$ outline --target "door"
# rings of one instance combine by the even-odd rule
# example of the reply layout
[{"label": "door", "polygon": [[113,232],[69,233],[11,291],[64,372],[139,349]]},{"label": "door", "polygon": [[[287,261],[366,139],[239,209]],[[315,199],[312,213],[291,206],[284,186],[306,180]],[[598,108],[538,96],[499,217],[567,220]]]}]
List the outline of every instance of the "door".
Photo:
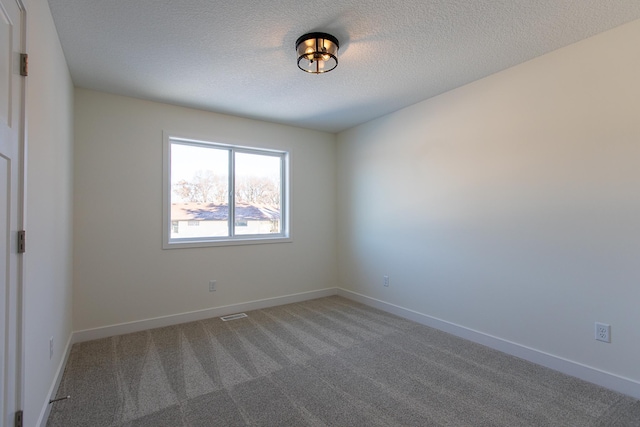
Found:
[{"label": "door", "polygon": [[24,174],[23,153],[24,122],[23,118],[24,82],[20,74],[20,56],[24,41],[24,8],[15,0],[0,0],[0,386],[0,413],[2,417],[0,426],[13,426],[16,411],[22,403],[21,396],[22,376],[20,372],[22,359],[21,338],[21,296],[22,256],[18,254],[18,246],[17,235],[23,224],[23,178]]}]

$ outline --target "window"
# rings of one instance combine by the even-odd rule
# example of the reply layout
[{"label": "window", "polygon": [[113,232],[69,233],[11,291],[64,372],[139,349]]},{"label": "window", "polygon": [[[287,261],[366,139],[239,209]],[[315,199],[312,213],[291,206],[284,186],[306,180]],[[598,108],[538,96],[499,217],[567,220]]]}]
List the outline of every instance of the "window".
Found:
[{"label": "window", "polygon": [[288,188],[289,184],[289,152],[179,138],[165,135],[164,188],[164,248],[225,245],[230,244],[265,243],[290,241]]}]

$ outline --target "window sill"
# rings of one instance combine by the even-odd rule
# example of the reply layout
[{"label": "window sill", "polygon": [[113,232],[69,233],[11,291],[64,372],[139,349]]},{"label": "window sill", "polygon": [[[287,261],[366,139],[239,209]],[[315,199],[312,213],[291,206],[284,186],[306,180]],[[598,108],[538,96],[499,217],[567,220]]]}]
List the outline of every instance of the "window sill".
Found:
[{"label": "window sill", "polygon": [[284,243],[289,243],[294,240],[290,237],[273,237],[273,236],[262,238],[257,238],[254,236],[251,237],[243,238],[238,238],[227,240],[187,240],[183,241],[176,239],[169,242],[164,242],[163,249],[199,248],[204,247],[217,247],[226,246],[249,245],[265,244]]}]

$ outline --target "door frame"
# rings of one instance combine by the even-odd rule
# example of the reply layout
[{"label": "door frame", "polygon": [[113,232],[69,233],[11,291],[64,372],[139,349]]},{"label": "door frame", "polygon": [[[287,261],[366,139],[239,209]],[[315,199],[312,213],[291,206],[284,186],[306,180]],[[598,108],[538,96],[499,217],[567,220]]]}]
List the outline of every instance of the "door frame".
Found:
[{"label": "door frame", "polygon": [[[21,253],[18,258],[17,278],[16,325],[16,391],[16,408],[20,411],[24,410],[25,398],[24,394],[25,382],[25,344],[24,339],[25,333],[25,310],[24,287],[26,271],[25,253]],[[27,132],[26,128],[27,118],[26,102],[27,98],[27,75],[21,77],[20,86],[20,101],[19,148],[20,162],[18,198],[18,226],[20,230],[26,230],[26,196],[27,188],[26,184],[27,176]],[[27,53],[27,10],[23,0],[15,0],[20,10],[21,18],[20,44],[22,53]]]},{"label": "door frame", "polygon": [[[24,410],[25,400],[25,372],[24,313],[25,253],[18,253],[18,230],[24,230],[26,218],[26,171],[27,167],[26,152],[27,137],[26,124],[26,105],[27,83],[21,71],[21,54],[26,52],[26,35],[27,13],[23,0],[3,0],[4,4],[12,3],[16,5],[19,16],[13,17],[14,25],[19,25],[18,31],[12,32],[11,36],[17,43],[12,43],[10,51],[11,58],[10,63],[11,89],[9,93],[13,117],[11,127],[15,129],[15,137],[12,132],[9,142],[16,138],[15,157],[10,160],[17,169],[15,197],[10,194],[11,203],[15,202],[15,209],[11,209],[9,213],[11,219],[7,237],[9,253],[17,257],[9,262],[9,291],[7,304],[9,308],[6,329],[9,334],[5,338],[7,360],[5,362],[7,368],[1,390],[7,390],[7,407],[2,410],[1,416],[13,419],[16,415],[10,413]],[[12,79],[18,79],[17,83]]]}]

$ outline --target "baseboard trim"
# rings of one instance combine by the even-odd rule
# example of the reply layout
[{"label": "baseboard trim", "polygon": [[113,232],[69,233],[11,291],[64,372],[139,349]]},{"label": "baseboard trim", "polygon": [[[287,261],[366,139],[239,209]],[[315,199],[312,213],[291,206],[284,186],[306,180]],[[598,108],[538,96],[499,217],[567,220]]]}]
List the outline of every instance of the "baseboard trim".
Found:
[{"label": "baseboard trim", "polygon": [[171,315],[118,324],[73,332],[72,343],[82,342],[151,329],[228,315],[240,312],[260,309],[325,297],[337,294],[338,288],[327,288],[325,289],[293,294],[218,307]]},{"label": "baseboard trim", "polygon": [[342,288],[337,288],[337,295],[365,304],[416,322],[489,347],[534,363],[633,397],[640,400],[640,382],[544,352],[510,341],[446,321],[409,309],[373,298]]},{"label": "baseboard trim", "polygon": [[67,341],[63,356],[56,371],[53,382],[47,394],[47,398],[41,411],[37,421],[36,426],[42,427],[46,427],[50,413],[52,408],[49,400],[53,399],[60,385],[63,375],[70,353],[73,342],[73,334],[70,334],[68,341]]}]

